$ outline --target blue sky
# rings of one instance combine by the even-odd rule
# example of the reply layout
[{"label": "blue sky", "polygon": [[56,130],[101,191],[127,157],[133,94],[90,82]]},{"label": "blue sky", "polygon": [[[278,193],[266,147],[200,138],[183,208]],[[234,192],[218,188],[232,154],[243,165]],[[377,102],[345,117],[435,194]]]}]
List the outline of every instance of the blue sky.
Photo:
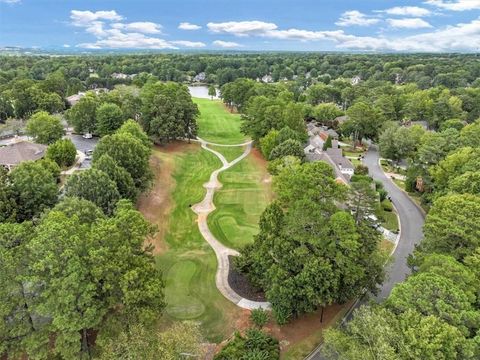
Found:
[{"label": "blue sky", "polygon": [[0,0],[0,46],[83,49],[197,49],[343,51],[397,51],[406,52],[429,51],[447,51],[480,52],[480,0],[355,0],[178,0],[12,0]]}]

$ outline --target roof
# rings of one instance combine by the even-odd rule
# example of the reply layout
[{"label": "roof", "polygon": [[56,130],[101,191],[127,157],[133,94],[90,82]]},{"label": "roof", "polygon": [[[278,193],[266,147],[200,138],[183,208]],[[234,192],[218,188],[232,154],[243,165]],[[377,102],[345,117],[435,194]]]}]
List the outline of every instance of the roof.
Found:
[{"label": "roof", "polygon": [[14,166],[19,164],[24,161],[35,160],[41,159],[45,154],[47,146],[45,145],[22,141],[23,142],[14,143],[0,148],[0,165],[9,166]]},{"label": "roof", "polygon": [[340,124],[341,124],[346,121],[348,120],[348,116],[346,115],[342,115],[344,116],[340,116],[334,119],[336,121]]},{"label": "roof", "polygon": [[343,169],[354,169],[354,167],[352,163],[348,159],[343,156],[342,149],[338,148],[328,148],[326,152],[327,154],[332,160],[335,164],[335,165],[340,167]]}]

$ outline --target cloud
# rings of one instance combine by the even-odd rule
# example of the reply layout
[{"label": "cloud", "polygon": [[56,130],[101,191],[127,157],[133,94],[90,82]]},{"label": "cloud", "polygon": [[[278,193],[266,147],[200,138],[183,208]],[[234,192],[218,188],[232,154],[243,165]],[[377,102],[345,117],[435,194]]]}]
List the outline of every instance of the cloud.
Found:
[{"label": "cloud", "polygon": [[377,23],[381,20],[375,18],[371,18],[364,14],[356,10],[348,11],[343,13],[339,20],[335,24],[339,26],[369,26]]},{"label": "cloud", "polygon": [[[480,48],[480,18],[467,23],[463,23],[424,33],[405,37],[363,36],[359,36],[348,34],[344,30],[326,31],[316,31],[292,28],[290,29],[278,29],[278,26],[274,24],[269,25],[270,30],[259,31],[258,27],[254,33],[251,29],[248,32],[242,31],[240,36],[255,36],[269,39],[306,41],[329,41],[334,43],[337,49],[372,51],[435,52],[458,51],[478,51]],[[239,27],[229,23],[229,27],[221,26],[222,32],[227,32],[226,30],[235,29],[235,32],[228,32],[237,35]],[[391,19],[402,21],[393,24],[406,26],[411,24],[412,20],[409,18],[404,19]],[[424,21],[421,19],[414,19],[413,23],[417,26],[421,25],[418,20]],[[223,46],[224,41],[213,45]],[[239,22],[243,25],[251,22]],[[423,27],[427,26],[423,23]]]},{"label": "cloud", "polygon": [[181,22],[178,27],[178,29],[185,30],[198,30],[202,28],[201,26],[189,23],[190,22]]},{"label": "cloud", "polygon": [[63,47],[66,48],[70,48],[70,45],[68,44],[64,44]]},{"label": "cloud", "polygon": [[183,47],[192,48],[202,48],[206,46],[206,44],[202,42],[197,42],[181,40],[177,40],[179,41],[171,41],[172,44],[178,45]]},{"label": "cloud", "polygon": [[103,20],[115,21],[119,21],[124,18],[118,14],[117,14],[115,10],[107,11],[98,11],[96,12],[88,11],[72,10],[70,17],[72,21],[73,25],[78,26],[85,26],[85,25],[96,21]]},{"label": "cloud", "polygon": [[407,16],[418,17],[422,17],[431,15],[432,13],[431,11],[425,8],[414,6],[396,6],[398,7],[394,7],[384,10],[376,11],[378,12],[385,13],[391,15]]},{"label": "cloud", "polygon": [[133,22],[131,23],[124,24],[122,23],[118,23],[112,24],[112,27],[118,29],[123,29],[129,31],[138,32],[148,34],[160,34],[162,26],[158,24],[151,22]]},{"label": "cloud", "polygon": [[242,45],[235,42],[224,41],[220,40],[216,40],[211,43],[215,46],[221,47],[224,48],[233,48],[242,47]]},{"label": "cloud", "polygon": [[433,26],[421,18],[411,18],[393,19],[389,18],[391,19],[387,19],[387,22],[391,27],[396,28],[419,29],[417,28],[430,28]]},{"label": "cloud", "polygon": [[0,0],[0,3],[4,3],[12,5],[14,4],[18,4],[21,3],[21,0]]},{"label": "cloud", "polygon": [[471,10],[480,9],[480,0],[427,0],[423,3],[430,5],[435,6],[442,9],[453,11],[466,11]]},{"label": "cloud", "polygon": [[117,29],[110,29],[112,30],[107,30],[108,36],[99,39],[93,43],[86,43],[78,44],[77,47],[92,49],[111,48],[118,48],[131,49],[135,48],[150,49],[178,49],[173,44],[165,40],[153,37],[149,37],[144,34],[138,33],[124,33]]},{"label": "cloud", "polygon": [[145,21],[127,23],[123,21],[124,17],[119,14],[114,10],[93,12],[87,11],[72,10],[70,16],[73,25],[77,27],[83,28],[85,32],[95,37],[95,41],[85,42],[75,46],[88,49],[116,48],[133,49],[178,49],[178,46],[194,48],[198,48],[206,46],[204,43],[187,41],[188,40],[169,41],[156,37],[150,35],[155,34],[161,34],[162,25],[152,22]]},{"label": "cloud", "polygon": [[243,21],[237,22],[233,21],[220,23],[213,23],[211,22],[207,24],[209,30],[215,33],[223,33],[232,34],[238,36],[245,36],[262,34],[268,31],[278,29],[276,24],[259,21]]}]

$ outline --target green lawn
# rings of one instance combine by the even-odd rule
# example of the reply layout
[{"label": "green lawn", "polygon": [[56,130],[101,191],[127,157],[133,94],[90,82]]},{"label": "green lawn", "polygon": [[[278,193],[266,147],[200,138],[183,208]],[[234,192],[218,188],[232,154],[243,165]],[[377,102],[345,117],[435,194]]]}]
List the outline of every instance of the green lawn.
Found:
[{"label": "green lawn", "polygon": [[172,195],[174,206],[172,210],[169,227],[164,240],[167,244],[168,250],[156,258],[158,267],[162,270],[166,284],[165,292],[167,305],[163,322],[168,323],[172,321],[189,319],[201,322],[205,335],[208,340],[217,342],[223,339],[231,330],[232,323],[231,318],[239,311],[237,307],[224,298],[217,290],[215,284],[215,276],[217,264],[214,252],[204,240],[198,230],[195,213],[189,207],[200,201],[205,194],[205,190],[202,186],[208,179],[212,171],[221,166],[220,161],[212,154],[198,147],[183,152],[171,153],[156,152],[155,155],[162,159],[173,157],[175,188]]},{"label": "green lawn", "polygon": [[198,106],[200,111],[200,115],[197,120],[198,128],[198,135],[205,140],[216,143],[223,144],[235,144],[244,142],[249,139],[240,132],[240,126],[241,124],[240,115],[229,113],[221,101],[217,100],[202,99],[198,98],[193,98],[193,100]]},{"label": "green lawn", "polygon": [[217,239],[227,246],[238,249],[253,241],[253,235],[258,232],[258,222],[261,214],[271,199],[271,195],[269,179],[265,169],[253,155],[249,156],[231,168],[220,174],[219,179],[223,186],[220,190],[215,193],[214,200],[217,209],[209,215],[208,220],[209,227]]},{"label": "green lawn", "polygon": [[234,160],[243,154],[245,147],[229,147],[217,146],[209,145],[209,148],[221,153],[224,157],[225,156],[226,160],[230,162]]},{"label": "green lawn", "polygon": [[[203,184],[207,182],[212,171],[221,167],[221,162],[215,155],[198,146],[192,145],[173,151],[156,150],[155,155],[161,160],[173,164],[172,176],[175,184],[171,194],[172,209],[170,214],[168,228],[164,237],[166,251],[156,257],[157,265],[163,272],[166,286],[165,293],[167,306],[161,323],[167,325],[173,321],[190,320],[199,321],[202,326],[202,331],[207,341],[220,342],[233,332],[236,320],[241,316],[241,309],[224,298],[216,288],[215,279],[217,264],[215,254],[198,230],[196,214],[191,210],[191,206],[202,200],[205,194]],[[238,248],[252,240],[253,235],[257,230],[258,217],[266,205],[269,197],[269,185],[261,182],[266,172],[264,163],[250,156],[221,175],[219,180],[225,185],[215,196],[217,211],[209,216],[212,230],[219,240],[232,247]],[[193,99],[198,104],[201,114],[198,121],[200,137],[213,142],[227,144],[243,143],[247,139],[239,132],[240,116],[228,113],[221,102],[201,99]],[[228,147],[212,146],[230,161],[243,154],[244,147]]]}]

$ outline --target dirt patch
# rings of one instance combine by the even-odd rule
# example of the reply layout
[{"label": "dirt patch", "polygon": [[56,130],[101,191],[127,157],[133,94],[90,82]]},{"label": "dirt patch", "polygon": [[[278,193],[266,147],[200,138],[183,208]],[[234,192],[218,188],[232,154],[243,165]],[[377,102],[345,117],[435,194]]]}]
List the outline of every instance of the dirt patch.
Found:
[{"label": "dirt patch", "polygon": [[282,351],[286,350],[291,346],[307,338],[319,330],[325,329],[331,326],[333,322],[337,319],[339,314],[349,308],[351,303],[340,305],[333,305],[325,307],[323,311],[323,320],[321,323],[322,315],[322,308],[310,314],[305,314],[298,318],[281,327],[272,321],[267,326],[268,331],[282,343]]},{"label": "dirt patch", "polygon": [[137,201],[137,208],[145,217],[150,222],[157,225],[158,231],[154,237],[146,240],[145,245],[153,245],[153,254],[158,255],[163,253],[168,250],[166,242],[163,241],[169,225],[169,216],[172,206],[171,194],[175,186],[174,180],[172,176],[175,166],[173,157],[167,156],[162,156],[162,154],[172,154],[187,151],[199,146],[196,144],[190,144],[182,142],[174,142],[166,145],[154,147],[154,152],[150,160],[150,165],[155,177],[153,188],[147,193],[142,194]]},{"label": "dirt patch", "polygon": [[256,301],[265,301],[265,295],[262,290],[257,288],[253,287],[246,276],[236,270],[233,264],[233,256],[229,256],[229,261],[230,265],[229,267],[228,282],[230,286],[236,293],[245,298],[249,300]]}]

